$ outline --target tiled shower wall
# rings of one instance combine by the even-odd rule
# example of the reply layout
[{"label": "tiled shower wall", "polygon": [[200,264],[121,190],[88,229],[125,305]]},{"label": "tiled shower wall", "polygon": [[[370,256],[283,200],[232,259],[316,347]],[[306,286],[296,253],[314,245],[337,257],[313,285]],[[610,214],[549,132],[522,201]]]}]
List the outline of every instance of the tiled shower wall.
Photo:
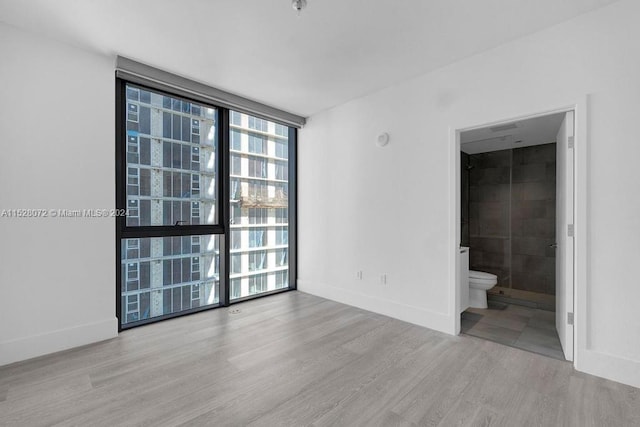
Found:
[{"label": "tiled shower wall", "polygon": [[470,185],[469,178],[470,172],[468,167],[470,156],[462,151],[461,154],[461,239],[460,246],[470,247],[469,237],[469,183]]},{"label": "tiled shower wall", "polygon": [[[489,272],[498,275],[498,285],[503,287],[555,295],[555,250],[549,246],[555,242],[555,143],[472,155],[462,159],[462,181],[463,187],[465,165],[471,165],[468,175],[468,193],[469,197],[468,218],[468,240],[470,244],[470,269]],[[462,242],[466,239],[464,221],[465,192],[464,187],[462,191],[463,209]]]}]

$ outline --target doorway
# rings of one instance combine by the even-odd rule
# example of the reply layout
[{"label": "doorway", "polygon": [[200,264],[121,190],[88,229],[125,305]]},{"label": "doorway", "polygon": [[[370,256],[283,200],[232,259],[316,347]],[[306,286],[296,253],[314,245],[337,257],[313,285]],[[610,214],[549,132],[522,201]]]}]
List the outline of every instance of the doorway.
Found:
[{"label": "doorway", "polygon": [[562,111],[460,131],[459,194],[460,219],[458,226],[461,247],[467,247],[469,273],[461,269],[459,275],[469,274],[467,282],[472,289],[487,283],[486,302],[470,301],[471,307],[459,306],[461,332],[564,360],[573,360],[573,324],[574,260],[573,236],[574,212],[574,166],[573,161],[574,111]]}]

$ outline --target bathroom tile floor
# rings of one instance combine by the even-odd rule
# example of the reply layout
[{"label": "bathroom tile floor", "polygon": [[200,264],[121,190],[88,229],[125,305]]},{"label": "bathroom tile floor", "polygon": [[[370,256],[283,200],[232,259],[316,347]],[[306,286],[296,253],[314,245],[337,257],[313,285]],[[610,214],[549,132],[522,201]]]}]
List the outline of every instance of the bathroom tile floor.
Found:
[{"label": "bathroom tile floor", "polygon": [[555,312],[515,305],[489,301],[489,309],[470,308],[461,314],[461,332],[468,335],[486,339],[506,345],[540,354],[560,360],[565,360],[555,326]]}]

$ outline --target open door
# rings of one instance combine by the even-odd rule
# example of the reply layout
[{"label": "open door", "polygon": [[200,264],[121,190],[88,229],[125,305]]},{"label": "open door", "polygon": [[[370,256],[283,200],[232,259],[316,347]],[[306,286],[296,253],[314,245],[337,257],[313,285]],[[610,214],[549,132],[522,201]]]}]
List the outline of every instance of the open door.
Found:
[{"label": "open door", "polygon": [[556,313],[556,327],[566,360],[573,361],[574,342],[573,319],[574,287],[574,198],[573,190],[574,186],[574,158],[573,154],[574,126],[574,111],[567,113],[558,133],[556,148],[557,152],[556,163]]}]

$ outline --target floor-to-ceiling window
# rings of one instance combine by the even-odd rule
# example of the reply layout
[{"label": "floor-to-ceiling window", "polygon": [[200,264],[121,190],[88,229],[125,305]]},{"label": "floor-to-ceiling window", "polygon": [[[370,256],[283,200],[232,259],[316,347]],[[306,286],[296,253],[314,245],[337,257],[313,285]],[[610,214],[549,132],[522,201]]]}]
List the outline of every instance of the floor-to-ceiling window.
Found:
[{"label": "floor-to-ceiling window", "polygon": [[220,144],[220,112],[217,108],[139,86],[121,82],[124,125],[121,129],[125,140],[119,145],[121,174],[119,200],[127,215],[119,219],[120,243],[120,325],[129,325],[191,311],[220,304],[220,249],[224,228],[221,224],[221,207]]},{"label": "floor-to-ceiling window", "polygon": [[229,154],[231,167],[230,184],[231,247],[230,251],[232,259],[230,297],[234,300],[289,287],[289,172],[289,128],[280,124],[237,112],[230,111],[230,125],[231,141]]},{"label": "floor-to-ceiling window", "polygon": [[291,268],[290,253],[295,253],[295,246],[290,243],[290,216],[295,210],[295,197],[289,197],[295,174],[295,130],[285,125],[156,89],[118,79],[117,196],[117,207],[127,214],[117,218],[118,315],[121,327],[125,328],[239,301],[268,293],[295,288],[295,269]]}]

